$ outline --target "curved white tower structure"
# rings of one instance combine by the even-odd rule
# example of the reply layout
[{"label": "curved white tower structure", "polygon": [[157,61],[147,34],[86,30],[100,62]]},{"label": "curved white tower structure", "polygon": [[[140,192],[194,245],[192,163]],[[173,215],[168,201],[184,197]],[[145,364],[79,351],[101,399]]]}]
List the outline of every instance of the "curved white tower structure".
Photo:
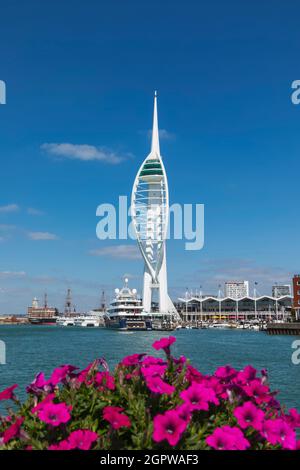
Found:
[{"label": "curved white tower structure", "polygon": [[168,295],[167,280],[166,255],[166,240],[169,217],[169,198],[167,177],[160,153],[158,125],[157,110],[157,95],[155,91],[151,152],[142,164],[136,176],[132,192],[131,207],[133,224],[135,231],[139,247],[145,263],[144,273],[143,296],[143,304],[145,312],[151,312],[151,306],[155,294],[158,294],[159,309],[159,313],[173,315],[178,319],[178,314],[171,300]]}]

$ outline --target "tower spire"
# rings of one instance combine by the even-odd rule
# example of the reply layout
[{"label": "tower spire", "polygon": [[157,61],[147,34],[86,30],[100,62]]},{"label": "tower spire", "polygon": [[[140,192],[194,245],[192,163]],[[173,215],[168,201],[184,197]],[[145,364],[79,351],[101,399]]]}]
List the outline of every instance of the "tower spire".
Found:
[{"label": "tower spire", "polygon": [[157,91],[155,91],[154,96],[154,104],[153,123],[152,136],[151,153],[160,156],[159,136],[158,124],[157,107]]}]

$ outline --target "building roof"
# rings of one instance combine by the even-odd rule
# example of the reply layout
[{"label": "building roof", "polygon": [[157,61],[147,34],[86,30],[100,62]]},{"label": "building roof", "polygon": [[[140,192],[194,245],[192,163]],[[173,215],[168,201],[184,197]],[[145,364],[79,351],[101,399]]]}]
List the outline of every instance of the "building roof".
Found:
[{"label": "building roof", "polygon": [[200,298],[198,297],[192,297],[187,299],[185,298],[178,298],[179,301],[188,303],[193,301],[200,302],[200,303],[209,300],[214,300],[218,302],[220,301],[222,302],[228,300],[235,301],[249,300],[254,301],[258,301],[263,299],[267,299],[275,301],[277,301],[285,299],[293,299],[293,296],[289,295],[279,296],[281,297],[276,297],[265,295],[254,298],[256,297],[247,296],[240,298],[236,299],[231,297],[219,297],[209,296]]}]

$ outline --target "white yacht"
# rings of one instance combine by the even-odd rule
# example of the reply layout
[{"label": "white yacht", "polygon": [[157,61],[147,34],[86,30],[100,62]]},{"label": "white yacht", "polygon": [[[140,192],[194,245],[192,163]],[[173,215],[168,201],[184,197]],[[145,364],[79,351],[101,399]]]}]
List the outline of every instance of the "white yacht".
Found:
[{"label": "white yacht", "polygon": [[95,311],[91,311],[85,314],[80,314],[73,316],[68,316],[66,315],[58,317],[56,323],[59,326],[70,327],[68,326],[85,327],[105,327],[104,317],[104,313]]},{"label": "white yacht", "polygon": [[142,300],[138,298],[136,289],[130,289],[128,286],[128,279],[126,278],[122,289],[115,289],[115,297],[107,311],[105,319],[106,325],[107,327],[125,331],[130,330],[152,330],[152,314],[144,311]]},{"label": "white yacht", "polygon": [[76,322],[76,318],[79,318],[77,317],[65,316],[59,315],[61,316],[58,316],[56,321],[56,325],[61,326],[65,326],[63,327],[70,326],[75,326]]},{"label": "white yacht", "polygon": [[102,312],[95,311],[91,311],[87,313],[87,314],[83,316],[79,325],[77,326],[86,327],[103,327],[105,326],[104,317],[104,313]]}]

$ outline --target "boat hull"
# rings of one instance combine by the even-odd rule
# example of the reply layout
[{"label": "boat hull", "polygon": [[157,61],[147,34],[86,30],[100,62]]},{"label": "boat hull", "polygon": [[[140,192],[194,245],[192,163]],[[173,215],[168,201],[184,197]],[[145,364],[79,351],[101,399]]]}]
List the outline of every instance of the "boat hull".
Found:
[{"label": "boat hull", "polygon": [[107,318],[106,321],[106,327],[110,329],[114,329],[122,331],[147,331],[152,330],[152,323],[151,319],[147,319],[123,318]]},{"label": "boat hull", "polygon": [[56,323],[56,317],[54,318],[28,318],[29,323],[33,325],[55,325]]}]

